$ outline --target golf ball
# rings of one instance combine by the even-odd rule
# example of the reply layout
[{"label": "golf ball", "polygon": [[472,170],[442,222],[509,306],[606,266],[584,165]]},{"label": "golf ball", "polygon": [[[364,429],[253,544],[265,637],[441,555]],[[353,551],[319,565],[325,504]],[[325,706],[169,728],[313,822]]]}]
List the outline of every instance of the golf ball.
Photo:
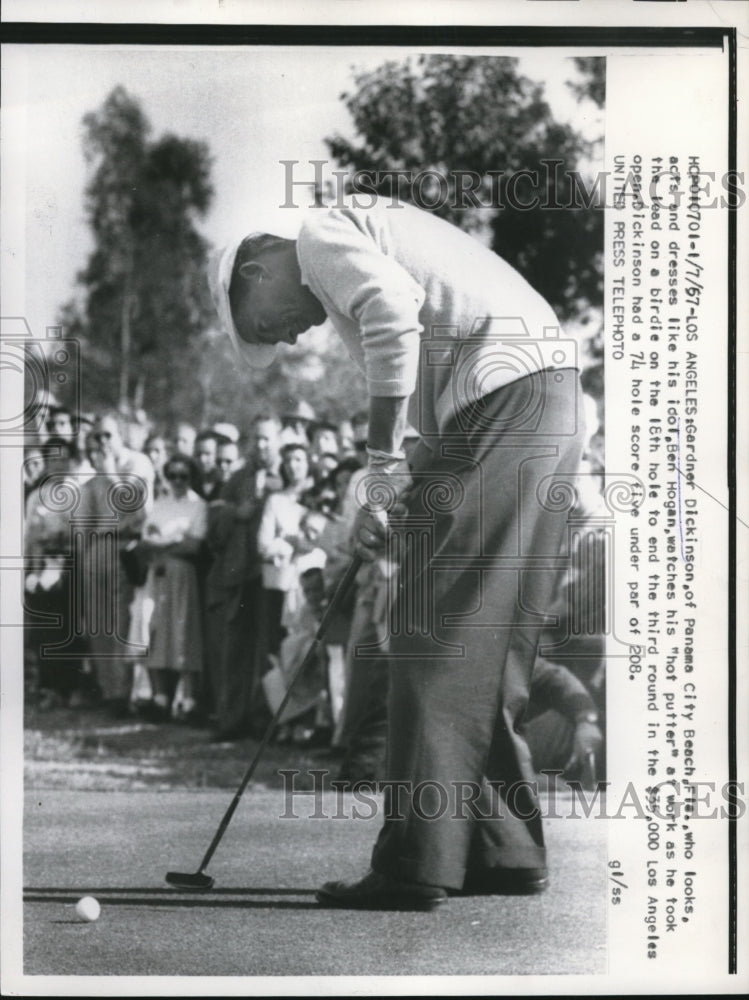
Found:
[{"label": "golf ball", "polygon": [[96,898],[89,896],[83,896],[77,903],[75,907],[77,916],[83,921],[90,922],[96,921],[100,914],[100,905]]}]

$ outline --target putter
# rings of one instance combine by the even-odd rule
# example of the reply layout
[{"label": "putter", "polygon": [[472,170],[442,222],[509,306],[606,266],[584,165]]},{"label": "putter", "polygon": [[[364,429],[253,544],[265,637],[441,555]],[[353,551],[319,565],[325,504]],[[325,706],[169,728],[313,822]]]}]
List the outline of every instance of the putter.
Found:
[{"label": "putter", "polygon": [[362,558],[355,554],[321,619],[315,637],[304,658],[293,675],[286,692],[267,728],[255,754],[209,846],[197,871],[193,873],[186,873],[170,871],[166,873],[166,882],[178,889],[189,890],[209,890],[214,886],[214,879],[204,871],[209,863],[231,820],[241,798],[257,767],[262,755],[270,741],[276,726],[289,700],[296,682],[317,654],[320,644],[326,635],[330,619],[338,610],[344,598],[349,591],[362,564]]}]

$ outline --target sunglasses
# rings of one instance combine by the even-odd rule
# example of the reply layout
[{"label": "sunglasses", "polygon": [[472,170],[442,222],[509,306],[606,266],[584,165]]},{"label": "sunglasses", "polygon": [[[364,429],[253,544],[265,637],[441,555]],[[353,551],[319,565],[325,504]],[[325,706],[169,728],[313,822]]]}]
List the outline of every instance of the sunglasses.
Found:
[{"label": "sunglasses", "polygon": [[99,432],[94,435],[94,440],[98,442],[98,443],[102,443],[107,440],[110,440],[113,436],[111,432]]},{"label": "sunglasses", "polygon": [[234,464],[235,459],[222,458],[216,459],[216,464],[221,465],[227,465],[229,466]]},{"label": "sunglasses", "polygon": [[190,478],[189,473],[171,473],[166,475],[166,479],[172,482],[177,481],[188,482]]}]

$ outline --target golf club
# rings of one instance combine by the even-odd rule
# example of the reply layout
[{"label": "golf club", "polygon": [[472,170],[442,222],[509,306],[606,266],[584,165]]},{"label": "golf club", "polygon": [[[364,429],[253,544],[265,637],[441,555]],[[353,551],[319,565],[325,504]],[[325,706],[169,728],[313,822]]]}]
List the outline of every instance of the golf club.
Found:
[{"label": "golf club", "polygon": [[197,871],[193,873],[186,873],[170,871],[166,873],[166,881],[175,888],[187,890],[207,890],[213,887],[214,879],[204,871],[211,859],[231,820],[241,797],[252,777],[280,718],[289,700],[296,682],[316,656],[321,642],[325,638],[330,620],[339,609],[345,596],[349,591],[362,564],[361,556],[355,555],[342,578],[321,619],[314,639],[305,656],[293,675],[283,698],[268,726],[253,758],[207,850]]}]

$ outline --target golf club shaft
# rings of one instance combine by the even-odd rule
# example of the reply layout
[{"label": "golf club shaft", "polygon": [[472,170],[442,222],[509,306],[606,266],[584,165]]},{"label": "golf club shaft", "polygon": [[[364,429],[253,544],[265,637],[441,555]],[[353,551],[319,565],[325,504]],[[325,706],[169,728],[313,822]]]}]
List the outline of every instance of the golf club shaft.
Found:
[{"label": "golf club shaft", "polygon": [[326,634],[330,620],[338,611],[343,599],[350,589],[362,564],[360,555],[354,555],[350,564],[341,580],[320,621],[315,637],[304,658],[293,675],[282,700],[268,726],[253,758],[205,854],[198,871],[202,873],[210,861],[232,818],[241,797],[253,775],[289,700],[296,682],[318,653],[319,647]]}]

